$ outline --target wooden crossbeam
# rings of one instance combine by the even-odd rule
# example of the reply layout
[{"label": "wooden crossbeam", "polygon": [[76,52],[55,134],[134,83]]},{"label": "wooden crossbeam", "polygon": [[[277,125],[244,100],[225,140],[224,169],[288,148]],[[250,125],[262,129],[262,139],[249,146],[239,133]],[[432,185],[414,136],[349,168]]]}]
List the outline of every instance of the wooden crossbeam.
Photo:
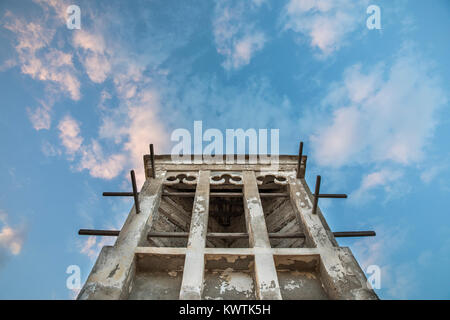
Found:
[{"label": "wooden crossbeam", "polygon": [[[210,192],[210,197],[221,197],[225,198],[230,197],[243,197],[244,194],[241,192]],[[195,196],[195,192],[172,192],[164,191],[163,196],[185,197],[193,197]],[[278,192],[276,193],[260,193],[260,197],[263,198],[289,197],[289,194],[284,192]],[[132,195],[131,192],[130,195]]]},{"label": "wooden crossbeam", "polygon": [[[118,236],[121,232],[118,230],[109,230],[87,229],[81,229],[78,231],[78,235],[100,236]],[[149,232],[146,238],[152,238],[156,237],[165,238],[189,238],[189,232]],[[206,234],[206,238],[229,239],[235,239],[248,238],[250,234],[246,233],[215,233],[211,232]],[[363,237],[376,236],[376,231],[345,231],[343,232],[333,232],[334,237]],[[305,233],[268,233],[269,238],[274,239],[304,238],[305,238]]]},{"label": "wooden crossbeam", "polygon": [[139,197],[139,193],[137,189],[135,174],[134,170],[131,170],[130,172],[132,188],[133,192],[103,192],[103,196],[132,196],[134,199],[136,215],[140,213]]},{"label": "wooden crossbeam", "polygon": [[320,194],[321,175],[317,175],[316,180],[315,191],[313,197],[313,202],[312,213],[315,214],[316,214],[318,203],[319,198],[347,198],[347,195],[345,194]]}]

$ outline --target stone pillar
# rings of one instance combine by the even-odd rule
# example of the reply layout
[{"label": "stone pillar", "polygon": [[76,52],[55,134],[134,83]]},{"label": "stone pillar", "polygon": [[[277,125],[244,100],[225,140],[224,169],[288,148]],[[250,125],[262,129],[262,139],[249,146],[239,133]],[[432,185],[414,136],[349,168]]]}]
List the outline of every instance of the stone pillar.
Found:
[{"label": "stone pillar", "polygon": [[162,192],[162,186],[165,176],[165,171],[158,175],[156,179],[147,179],[144,184],[139,195],[140,213],[136,214],[135,207],[133,206],[121,231],[114,245],[103,247],[97,260],[87,280],[76,299],[127,299],[129,292],[129,285],[133,278],[135,270],[135,260],[134,251],[141,241],[146,238],[146,226],[158,210]]},{"label": "stone pillar", "polygon": [[205,264],[204,253],[208,223],[209,205],[210,179],[210,171],[199,171],[198,179],[194,201],[190,227],[190,230],[186,253],[181,290],[180,293],[180,299],[193,300],[200,300],[202,295]]},{"label": "stone pillar", "polygon": [[277,274],[274,261],[269,239],[266,224],[255,175],[253,171],[244,171],[243,174],[244,207],[247,229],[249,236],[249,245],[254,248],[255,270],[256,294],[259,299],[282,299],[279,286]]},{"label": "stone pillar", "polygon": [[336,243],[331,232],[327,232],[325,227],[320,218],[320,214],[312,214],[312,210],[313,196],[306,189],[306,182],[302,179],[296,179],[291,176],[288,180],[291,203],[299,219],[304,226],[305,233],[307,238],[306,241],[310,246],[317,248],[320,255],[320,273],[328,295],[333,299],[378,299],[377,295],[367,285],[366,277],[348,248],[341,248],[334,245]]}]

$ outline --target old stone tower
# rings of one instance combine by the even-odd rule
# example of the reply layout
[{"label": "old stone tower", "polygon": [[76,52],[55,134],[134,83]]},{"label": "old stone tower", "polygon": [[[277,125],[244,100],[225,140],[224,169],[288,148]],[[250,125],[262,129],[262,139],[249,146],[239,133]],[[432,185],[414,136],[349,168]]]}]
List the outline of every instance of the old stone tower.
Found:
[{"label": "old stone tower", "polygon": [[193,164],[173,162],[169,155],[144,155],[146,180],[140,192],[134,187],[134,192],[104,194],[115,196],[135,196],[135,203],[121,231],[80,230],[80,234],[118,236],[114,246],[104,246],[77,299],[377,299],[376,293],[366,285],[366,278],[349,248],[339,246],[334,236],[357,235],[359,233],[332,233],[316,203],[320,197],[339,197],[339,195],[319,195],[316,187],[316,197],[311,193],[304,178],[306,159],[300,152],[300,156],[279,156],[279,171],[268,171],[269,165],[261,163],[252,164],[247,157],[244,163],[225,164],[221,157],[214,163]]}]

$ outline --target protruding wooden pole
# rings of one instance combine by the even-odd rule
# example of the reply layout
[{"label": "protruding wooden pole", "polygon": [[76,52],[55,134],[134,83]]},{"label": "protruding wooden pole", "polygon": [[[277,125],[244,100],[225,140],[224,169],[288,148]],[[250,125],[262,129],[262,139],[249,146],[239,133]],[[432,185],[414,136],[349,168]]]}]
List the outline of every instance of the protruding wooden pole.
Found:
[{"label": "protruding wooden pole", "polygon": [[313,203],[312,213],[315,214],[316,214],[317,207],[318,203],[320,188],[321,180],[321,176],[319,175],[317,175],[316,180],[315,190],[314,194]]},{"label": "protruding wooden pole", "polygon": [[134,170],[132,170],[130,171],[132,186],[133,190],[133,194],[135,205],[136,213],[138,214],[140,213],[139,196],[139,192],[138,194],[137,188],[135,174]]},{"label": "protruding wooden pole", "polygon": [[152,172],[152,177],[155,178],[156,176],[155,168],[154,153],[154,149],[153,144],[150,144],[150,156]]},{"label": "protruding wooden pole", "polygon": [[299,149],[298,163],[297,170],[297,179],[301,178],[301,166],[303,154],[303,143],[301,140],[300,144]]}]

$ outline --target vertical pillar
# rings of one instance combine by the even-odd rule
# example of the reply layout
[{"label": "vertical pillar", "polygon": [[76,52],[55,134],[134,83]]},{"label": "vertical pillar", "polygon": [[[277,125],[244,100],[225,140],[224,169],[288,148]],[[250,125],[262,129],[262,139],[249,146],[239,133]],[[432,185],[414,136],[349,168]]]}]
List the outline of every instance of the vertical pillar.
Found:
[{"label": "vertical pillar", "polygon": [[199,173],[194,201],[190,228],[190,232],[187,247],[183,275],[182,284],[180,294],[180,299],[193,300],[193,299],[200,300],[202,295],[205,263],[204,254],[208,222],[209,206],[210,180],[210,171],[199,171]]},{"label": "vertical pillar", "polygon": [[320,214],[312,214],[313,202],[314,199],[310,197],[302,183],[302,179],[295,179],[291,177],[288,178],[290,198],[292,205],[299,219],[305,228],[305,232],[307,236],[307,244],[313,247],[333,247],[331,236],[326,231],[320,219]]},{"label": "vertical pillar", "polygon": [[256,293],[259,299],[282,299],[280,291],[278,279],[274,261],[267,230],[266,224],[255,175],[253,171],[243,171],[244,209],[250,246],[254,248]]},{"label": "vertical pillar", "polygon": [[165,177],[165,171],[155,179],[147,179],[144,184],[138,197],[138,202],[140,206],[140,212],[138,215],[134,206],[131,210],[122,228],[114,246],[104,246],[87,280],[76,299],[127,299],[129,292],[129,285],[134,275],[135,267],[134,251],[142,239],[146,239],[146,226],[158,210],[162,192],[162,183]]},{"label": "vertical pillar", "polygon": [[333,299],[377,299],[376,294],[367,285],[365,276],[354,258],[348,248],[342,248],[335,246],[335,242],[331,232],[327,232],[324,224],[320,218],[320,214],[313,214],[313,202],[312,195],[307,190],[306,182],[302,179],[289,178],[289,189],[291,202],[294,210],[304,226],[304,230],[307,237],[306,242],[311,246],[317,248],[320,254],[320,271],[322,279],[329,297]]}]

